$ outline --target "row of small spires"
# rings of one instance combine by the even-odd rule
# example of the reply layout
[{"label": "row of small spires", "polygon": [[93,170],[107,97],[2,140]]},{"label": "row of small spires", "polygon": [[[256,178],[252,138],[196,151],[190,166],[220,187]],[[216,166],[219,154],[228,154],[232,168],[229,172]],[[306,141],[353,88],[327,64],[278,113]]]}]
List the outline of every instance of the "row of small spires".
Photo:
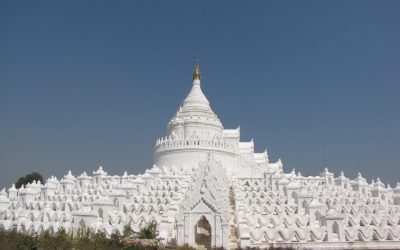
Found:
[{"label": "row of small spires", "polygon": [[[324,170],[325,171],[321,173],[321,177],[323,175],[330,175],[334,176],[334,174],[330,172],[329,173],[329,169],[325,167]],[[366,179],[362,177],[362,175],[359,171],[356,178],[356,179],[353,180],[366,181]],[[341,170],[339,177],[342,178],[348,178],[344,176],[344,172],[342,171]],[[377,183],[382,183],[379,177],[377,177]],[[372,179],[372,183],[375,183],[374,180],[375,179]]]},{"label": "row of small spires", "polygon": [[[355,179],[351,180],[350,178],[346,177],[345,176],[343,171],[341,171],[339,176],[337,177],[339,178],[343,180],[343,179],[347,179],[349,181],[353,182],[355,181],[364,183],[367,185],[369,185],[365,178],[364,179],[359,171]],[[318,178],[326,176],[330,176],[334,177],[334,174],[331,172],[329,172],[328,168],[325,168],[323,172],[318,176],[308,176],[304,178]],[[286,173],[286,177],[282,178],[285,179],[289,181],[288,179],[293,179],[297,177],[303,177],[300,171],[296,174],[295,169],[291,169],[293,170],[288,174],[292,176],[288,177]],[[376,182],[373,178],[371,181],[371,185],[377,185],[385,188],[385,184],[381,181],[379,177],[377,177]],[[275,172],[274,176],[281,177],[282,172]],[[398,182],[396,188],[400,189],[400,182]],[[388,182],[387,187],[387,188],[391,188],[391,186]]]},{"label": "row of small spires", "polygon": [[[144,175],[149,174],[160,174],[162,171],[155,164],[152,169],[148,169]],[[99,166],[98,170],[93,171],[93,175],[99,175],[108,176],[107,172],[103,170],[103,166]],[[34,186],[38,187],[42,186],[41,180],[35,181],[26,185],[28,187]],[[58,178],[52,175],[51,177],[47,179],[46,183],[58,183]],[[359,171],[357,177],[352,181],[361,181],[367,183],[365,177],[364,179]],[[379,177],[376,180],[372,179],[371,182],[372,185],[376,184],[385,186],[385,184],[381,181]],[[70,179],[75,178],[72,173],[70,169],[63,179]],[[295,169],[290,172],[291,177],[302,177],[302,175],[299,171],[296,176]],[[321,175],[321,176],[326,175],[330,175],[334,177],[333,173],[329,172],[328,168],[325,168]],[[89,177],[85,170],[78,178],[83,177]],[[127,171],[124,171],[124,174],[121,176],[116,175],[116,177],[123,177],[127,178],[128,176]],[[344,176],[344,172],[341,170],[339,178],[343,178],[350,179]],[[16,189],[15,185],[14,183],[10,189]],[[400,182],[398,182],[396,188],[400,188]],[[139,178],[143,175],[133,176]],[[386,187],[391,188],[390,183]],[[24,188],[24,186],[21,187]]]}]

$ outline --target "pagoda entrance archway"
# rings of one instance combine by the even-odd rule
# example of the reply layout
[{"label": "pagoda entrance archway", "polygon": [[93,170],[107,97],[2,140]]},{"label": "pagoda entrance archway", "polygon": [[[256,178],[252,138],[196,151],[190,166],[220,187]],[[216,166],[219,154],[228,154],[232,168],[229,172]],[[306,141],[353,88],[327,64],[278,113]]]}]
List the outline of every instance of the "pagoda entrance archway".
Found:
[{"label": "pagoda entrance archway", "polygon": [[201,218],[200,218],[195,226],[194,230],[195,242],[197,246],[201,246],[205,248],[210,249],[211,247],[211,235],[212,233],[211,226],[206,217],[205,216],[201,216]]}]

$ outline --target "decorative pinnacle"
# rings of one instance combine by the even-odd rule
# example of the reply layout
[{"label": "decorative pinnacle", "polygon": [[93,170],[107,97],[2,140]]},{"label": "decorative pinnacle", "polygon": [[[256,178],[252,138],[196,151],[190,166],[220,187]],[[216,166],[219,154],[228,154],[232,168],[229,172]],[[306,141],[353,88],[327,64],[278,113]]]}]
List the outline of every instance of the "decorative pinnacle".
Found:
[{"label": "decorative pinnacle", "polygon": [[196,62],[195,67],[193,73],[193,80],[200,80],[201,78],[201,74],[199,66],[198,62],[197,64]]}]

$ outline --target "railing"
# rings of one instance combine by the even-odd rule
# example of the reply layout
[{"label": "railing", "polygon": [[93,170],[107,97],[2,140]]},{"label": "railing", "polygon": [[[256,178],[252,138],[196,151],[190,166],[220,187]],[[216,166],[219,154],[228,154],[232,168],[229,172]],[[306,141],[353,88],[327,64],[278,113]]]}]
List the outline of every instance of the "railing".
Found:
[{"label": "railing", "polygon": [[232,151],[233,149],[233,145],[225,141],[219,140],[198,140],[194,139],[196,140],[172,140],[158,141],[155,146],[155,150],[156,152],[161,151],[168,149],[179,148],[207,148],[218,149],[226,151]]}]

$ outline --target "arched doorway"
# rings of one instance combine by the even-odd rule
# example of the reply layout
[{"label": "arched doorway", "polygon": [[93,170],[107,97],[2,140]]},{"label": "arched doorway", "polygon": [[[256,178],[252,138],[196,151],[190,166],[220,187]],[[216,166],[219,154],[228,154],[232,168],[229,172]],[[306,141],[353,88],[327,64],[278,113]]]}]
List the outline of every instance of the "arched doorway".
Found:
[{"label": "arched doorway", "polygon": [[198,246],[202,246],[208,249],[212,248],[211,247],[211,227],[208,221],[205,217],[206,216],[201,216],[201,217],[195,226],[195,242]]},{"label": "arched doorway", "polygon": [[332,226],[333,239],[338,240],[339,240],[339,236],[340,232],[338,223],[339,222],[335,221]]}]

